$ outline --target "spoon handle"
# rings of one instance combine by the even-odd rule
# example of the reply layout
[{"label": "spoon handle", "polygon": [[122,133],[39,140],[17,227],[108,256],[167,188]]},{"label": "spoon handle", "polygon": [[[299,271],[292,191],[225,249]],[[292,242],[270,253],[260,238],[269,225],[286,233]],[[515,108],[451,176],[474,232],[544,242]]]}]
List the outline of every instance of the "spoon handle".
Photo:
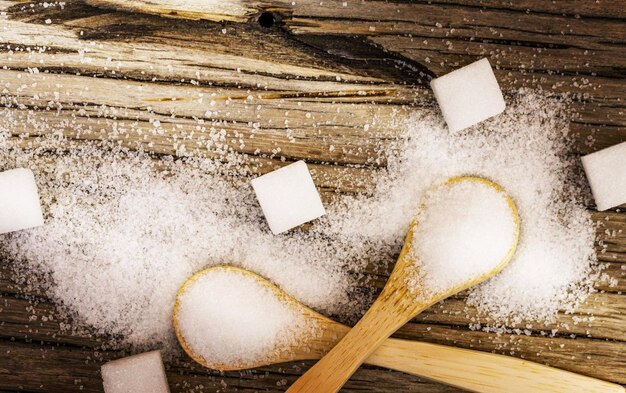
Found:
[{"label": "spoon handle", "polygon": [[365,363],[424,377],[472,391],[486,393],[498,393],[502,392],[515,393],[543,392],[562,393],[578,392],[595,393],[626,393],[625,388],[617,384],[524,360],[507,356],[435,344],[395,339],[388,339],[368,359]]},{"label": "spoon handle", "polygon": [[406,317],[400,313],[392,311],[385,302],[376,301],[360,321],[319,361],[293,384],[286,392],[291,393],[330,393],[337,392],[376,348],[396,330],[406,322]]}]

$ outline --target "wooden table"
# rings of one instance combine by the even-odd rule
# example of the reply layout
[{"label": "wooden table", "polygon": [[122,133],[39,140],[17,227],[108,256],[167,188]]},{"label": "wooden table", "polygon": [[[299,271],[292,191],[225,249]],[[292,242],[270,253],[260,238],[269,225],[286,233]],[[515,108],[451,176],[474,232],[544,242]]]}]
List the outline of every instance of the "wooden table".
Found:
[{"label": "wooden table", "polygon": [[[63,5],[0,0],[0,93],[5,99],[19,95],[24,116],[34,107],[45,108],[56,83],[75,93],[56,98],[63,106],[33,113],[63,128],[64,135],[80,139],[97,139],[110,132],[103,118],[116,112],[118,124],[158,118],[170,131],[156,140],[143,141],[144,147],[156,154],[173,154],[176,134],[194,126],[193,116],[223,121],[228,134],[250,135],[249,122],[260,122],[256,135],[243,148],[233,145],[233,150],[251,154],[266,162],[265,170],[281,165],[280,155],[288,161],[305,158],[317,170],[316,182],[328,199],[336,189],[348,193],[366,190],[372,171],[385,165],[385,160],[371,161],[377,146],[393,139],[394,131],[385,127],[392,114],[411,110],[405,106],[432,106],[433,99],[427,87],[428,80],[484,56],[490,58],[503,89],[540,88],[557,97],[571,97],[571,128],[576,134],[575,154],[583,154],[626,140],[626,5],[625,1],[465,0],[410,1],[314,0],[249,1],[241,14],[215,15],[209,11],[181,13],[163,9],[157,0],[148,9],[139,1],[125,2],[130,11],[115,11],[94,0],[90,4],[69,0]],[[544,326],[529,337],[468,330],[469,319],[463,311],[462,297],[446,303],[447,314],[435,307],[401,329],[396,336],[516,356],[626,385],[626,216],[624,212],[593,213],[595,220],[607,220],[597,236],[609,247],[599,258],[608,263],[607,273],[618,285],[597,284],[597,290],[575,315],[561,315],[558,322],[570,322],[570,329],[550,338],[537,333],[557,326]],[[25,293],[6,262],[0,263],[0,390],[36,392],[102,391],[99,368],[102,361],[123,355],[118,352],[103,351],[93,354],[104,338],[63,334],[58,318],[41,320],[57,312],[45,293]],[[254,391],[282,391],[309,365],[303,362],[244,372],[217,373],[194,365],[185,357],[169,364],[168,377],[173,391]],[[393,371],[363,366],[346,386],[345,391],[397,391],[448,392],[456,389]],[[201,91],[222,111],[218,120],[192,99]],[[264,113],[260,120],[244,103],[250,94],[262,105]],[[19,87],[19,77],[29,70],[40,83]],[[214,156],[216,152],[188,144],[186,152]],[[142,93],[125,93],[127,85],[143,85]],[[573,324],[573,319],[593,314],[594,320]],[[287,111],[293,140],[288,138],[284,121]],[[375,116],[380,121],[364,130],[364,121]],[[623,231],[613,238],[603,234],[605,228]],[[24,123],[11,133],[34,132]],[[337,185],[333,179],[340,175],[354,180]],[[307,113],[312,113],[319,127],[313,127]],[[121,144],[135,145],[136,141],[120,140]],[[227,114],[227,105],[239,109]],[[77,135],[79,125],[87,130]]]}]

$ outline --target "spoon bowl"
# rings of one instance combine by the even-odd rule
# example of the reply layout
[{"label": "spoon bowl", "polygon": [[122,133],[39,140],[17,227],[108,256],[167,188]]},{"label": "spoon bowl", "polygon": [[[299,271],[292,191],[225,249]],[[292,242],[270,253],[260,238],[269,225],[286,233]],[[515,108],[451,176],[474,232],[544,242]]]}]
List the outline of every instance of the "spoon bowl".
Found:
[{"label": "spoon bowl", "polygon": [[[179,342],[187,354],[198,363],[208,368],[226,371],[231,370],[239,370],[298,360],[320,359],[337,341],[337,337],[342,337],[348,332],[349,328],[322,315],[307,307],[264,278],[252,272],[233,266],[216,266],[200,271],[188,279],[179,289],[173,310],[173,326]],[[231,362],[211,361],[202,356],[188,343],[181,325],[180,311],[184,301],[184,296],[188,289],[204,276],[218,272],[226,272],[232,274],[237,274],[254,279],[255,283],[271,292],[284,306],[293,310],[306,322],[306,326],[294,332],[293,345],[286,349],[278,348],[271,350],[260,359],[252,363],[248,362]]]}]

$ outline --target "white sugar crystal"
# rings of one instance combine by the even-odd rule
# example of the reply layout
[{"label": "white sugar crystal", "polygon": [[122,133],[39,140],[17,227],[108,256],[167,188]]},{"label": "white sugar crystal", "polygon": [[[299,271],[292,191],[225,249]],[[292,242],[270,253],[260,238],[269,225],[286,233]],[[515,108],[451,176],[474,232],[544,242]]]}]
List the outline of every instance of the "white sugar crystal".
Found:
[{"label": "white sugar crystal", "polygon": [[0,173],[0,234],[41,226],[44,222],[40,202],[33,172],[29,169],[23,168],[19,168]]},{"label": "white sugar crystal", "polygon": [[177,317],[180,332],[193,353],[203,358],[209,364],[237,365],[243,367],[272,358],[272,356],[286,351],[290,345],[302,339],[303,334],[311,330],[312,324],[307,328],[307,322],[297,310],[279,299],[272,291],[250,276],[237,271],[219,268],[207,271],[186,287],[185,292],[180,296]]},{"label": "white sugar crystal", "polygon": [[484,58],[431,81],[431,86],[445,120],[450,130],[454,132],[467,128],[503,112],[505,108],[505,102],[497,81],[488,60]]},{"label": "white sugar crystal", "polygon": [[418,215],[409,255],[416,261],[419,277],[414,277],[409,286],[421,294],[432,295],[460,286],[469,281],[489,272],[502,263],[515,243],[516,233],[515,216],[503,193],[480,181],[462,180],[454,183],[442,185],[428,192]]},{"label": "white sugar crystal", "polygon": [[307,222],[317,218],[325,214],[325,210],[312,178],[304,161],[299,161],[254,179],[251,182],[261,207],[271,230],[275,234],[279,234]]},{"label": "white sugar crystal", "polygon": [[599,211],[606,210],[624,203],[626,203],[626,142],[622,143],[582,157],[583,166]]},{"label": "white sugar crystal", "polygon": [[101,368],[104,389],[105,393],[168,393],[170,392],[162,360],[160,351],[152,351],[104,363]]}]

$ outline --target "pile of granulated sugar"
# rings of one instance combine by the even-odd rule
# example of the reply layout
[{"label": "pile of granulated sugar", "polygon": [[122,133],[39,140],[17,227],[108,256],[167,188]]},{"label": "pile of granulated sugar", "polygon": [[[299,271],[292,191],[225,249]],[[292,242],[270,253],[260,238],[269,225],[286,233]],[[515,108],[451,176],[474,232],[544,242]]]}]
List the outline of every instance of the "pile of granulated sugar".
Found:
[{"label": "pile of granulated sugar", "polygon": [[329,241],[317,234],[294,233],[290,236],[274,236],[268,230],[248,182],[229,181],[207,172],[218,171],[219,164],[211,161],[203,163],[153,159],[132,153],[104,151],[96,148],[88,148],[53,157],[27,154],[14,151],[3,156],[1,167],[28,166],[35,170],[42,201],[48,214],[45,226],[7,235],[2,244],[5,253],[48,275],[47,288],[53,299],[62,304],[76,320],[96,328],[97,332],[123,337],[124,342],[139,346],[171,342],[171,317],[176,291],[194,273],[208,266],[222,264],[235,264],[259,273],[275,282],[288,292],[310,305],[326,312],[335,312],[340,306],[349,306],[348,289],[354,285],[353,278],[341,264],[369,251],[367,247],[348,247],[346,243]]},{"label": "pile of granulated sugar", "polygon": [[197,357],[201,357],[210,368],[219,369],[236,367],[249,368],[260,363],[275,363],[282,355],[289,356],[289,348],[305,346],[306,336],[315,332],[315,321],[308,321],[294,306],[283,301],[269,288],[252,276],[238,271],[218,268],[208,270],[198,275],[184,287],[184,291],[179,295],[176,316],[179,334],[183,339],[188,349]]},{"label": "pile of granulated sugar", "polygon": [[582,178],[564,140],[569,128],[558,103],[524,91],[512,100],[504,114],[459,134],[448,133],[438,115],[417,108],[411,120],[397,119],[398,144],[385,152],[389,167],[374,174],[374,186],[366,196],[340,196],[326,206],[327,215],[315,221],[309,231],[296,230],[282,236],[272,236],[245,176],[236,172],[246,161],[229,155],[224,165],[207,159],[157,158],[84,144],[59,156],[42,149],[28,152],[13,146],[12,138],[0,144],[0,170],[26,165],[35,172],[47,218],[45,227],[1,236],[2,254],[20,262],[32,272],[43,272],[48,293],[74,320],[99,332],[120,337],[122,343],[138,346],[153,346],[175,342],[170,319],[177,289],[194,273],[211,265],[233,263],[261,274],[304,303],[326,313],[349,312],[358,317],[368,302],[351,296],[368,262],[384,267],[394,263],[409,224],[426,189],[453,176],[469,174],[488,178],[501,185],[516,202],[521,219],[521,238],[516,256],[500,275],[472,291],[468,302],[499,323],[515,323],[524,320],[552,320],[559,309],[570,311],[589,294],[594,276],[594,228],[581,200],[582,185],[572,180]]},{"label": "pile of granulated sugar", "polygon": [[501,274],[470,291],[468,303],[477,307],[480,313],[491,318],[493,324],[511,326],[526,321],[553,321],[558,310],[570,312],[592,292],[593,283],[599,276],[594,247],[595,232],[592,220],[584,205],[585,193],[584,178],[576,157],[568,154],[568,115],[561,104],[531,92],[523,91],[508,101],[508,108],[502,115],[456,134],[447,131],[440,120],[428,113],[417,113],[405,126],[407,139],[398,149],[398,156],[389,156],[389,176],[379,179],[373,198],[362,198],[352,201],[340,216],[329,215],[335,222],[331,227],[345,236],[361,236],[399,241],[404,234],[424,192],[433,185],[458,175],[473,175],[487,178],[502,186],[516,203],[520,217],[520,238],[515,256]]},{"label": "pile of granulated sugar", "polygon": [[462,178],[433,188],[427,192],[422,200],[422,206],[416,217],[416,223],[409,246],[409,258],[414,262],[415,272],[409,279],[409,289],[419,298],[426,300],[455,289],[464,287],[471,282],[502,267],[511,256],[511,251],[516,245],[518,232],[515,211],[504,193],[491,184],[481,180],[472,178]]}]

